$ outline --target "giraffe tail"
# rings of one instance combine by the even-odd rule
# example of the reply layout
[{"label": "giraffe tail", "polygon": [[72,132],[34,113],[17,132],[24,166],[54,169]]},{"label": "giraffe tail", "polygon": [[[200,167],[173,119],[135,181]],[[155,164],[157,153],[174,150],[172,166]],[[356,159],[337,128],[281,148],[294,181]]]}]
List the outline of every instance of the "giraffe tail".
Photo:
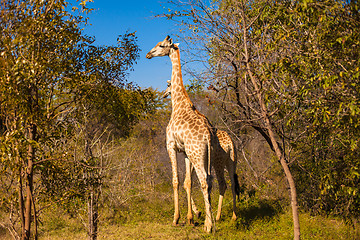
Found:
[{"label": "giraffe tail", "polygon": [[208,170],[207,168],[209,179],[209,183],[208,181],[209,187],[209,193],[210,193],[212,188],[212,184],[213,176],[211,174],[211,164],[212,166],[211,158],[212,144],[211,144],[212,142],[211,141],[213,140],[209,139],[208,142]]},{"label": "giraffe tail", "polygon": [[208,174],[210,177],[211,173],[211,152],[212,144],[211,139],[212,138],[208,139]]},{"label": "giraffe tail", "polygon": [[239,199],[240,191],[240,185],[238,180],[238,176],[235,172],[234,177],[235,182],[234,180],[235,184],[235,192]]},{"label": "giraffe tail", "polygon": [[236,152],[236,148],[233,142],[231,140],[230,149],[230,159],[232,160],[234,175],[234,176],[235,194],[239,197],[241,189],[240,188],[239,180],[238,179],[238,175],[236,173],[237,157]]},{"label": "giraffe tail", "polygon": [[238,175],[236,173],[237,157],[236,152],[236,148],[233,142],[231,142],[231,149],[230,156],[233,164],[234,170],[234,178],[235,190],[235,194],[239,197],[237,198],[241,197],[239,196],[241,191],[239,182],[238,177]]}]

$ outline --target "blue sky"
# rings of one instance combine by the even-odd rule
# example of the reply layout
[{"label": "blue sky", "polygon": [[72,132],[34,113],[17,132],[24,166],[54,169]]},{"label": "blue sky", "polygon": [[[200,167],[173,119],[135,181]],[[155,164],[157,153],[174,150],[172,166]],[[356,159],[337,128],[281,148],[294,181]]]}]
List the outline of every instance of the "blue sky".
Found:
[{"label": "blue sky", "polygon": [[[154,58],[150,60],[145,58],[146,53],[160,41],[161,41],[168,35],[172,36],[178,30],[174,22],[164,19],[154,18],[155,15],[165,12],[164,7],[170,7],[164,1],[152,0],[139,0],[135,1],[127,0],[94,0],[94,2],[86,4],[87,6],[96,9],[88,15],[90,26],[86,26],[85,33],[96,38],[95,44],[102,45],[114,45],[118,36],[125,33],[128,30],[132,32],[135,31],[138,38],[138,44],[141,50],[139,59],[134,67],[134,71],[130,72],[129,80],[136,83],[142,88],[151,87],[160,90],[166,89],[166,80],[169,80],[171,76],[171,63],[169,57]],[[173,41],[177,42],[176,37]]]}]

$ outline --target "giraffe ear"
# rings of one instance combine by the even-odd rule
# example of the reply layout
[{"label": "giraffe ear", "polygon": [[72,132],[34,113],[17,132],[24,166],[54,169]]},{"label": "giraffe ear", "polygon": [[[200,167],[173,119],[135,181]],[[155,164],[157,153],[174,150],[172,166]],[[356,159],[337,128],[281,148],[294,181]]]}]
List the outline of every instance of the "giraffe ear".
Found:
[{"label": "giraffe ear", "polygon": [[172,44],[172,40],[169,35],[163,40],[162,45],[165,46],[171,46]]},{"label": "giraffe ear", "polygon": [[179,43],[174,43],[176,44],[172,44],[172,47],[177,50],[179,45]]},{"label": "giraffe ear", "polygon": [[170,42],[170,45],[172,44],[172,40],[169,35],[167,36],[166,37],[162,42],[163,47],[164,46],[168,46],[169,44],[168,42]]}]

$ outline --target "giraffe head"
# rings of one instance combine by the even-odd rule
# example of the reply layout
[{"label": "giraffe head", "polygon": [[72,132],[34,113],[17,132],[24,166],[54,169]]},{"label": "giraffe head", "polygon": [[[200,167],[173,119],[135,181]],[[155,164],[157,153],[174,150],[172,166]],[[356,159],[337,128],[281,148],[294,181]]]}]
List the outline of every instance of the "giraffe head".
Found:
[{"label": "giraffe head", "polygon": [[163,93],[163,98],[167,98],[171,93],[171,82],[169,79],[167,82],[167,90],[166,88],[164,95]]},{"label": "giraffe head", "polygon": [[167,36],[163,41],[158,43],[153,49],[152,48],[148,54],[147,52],[146,58],[150,59],[154,57],[161,56],[167,56],[170,54],[170,50],[173,48],[174,49],[178,49],[178,44],[174,44],[171,39],[170,36]]}]

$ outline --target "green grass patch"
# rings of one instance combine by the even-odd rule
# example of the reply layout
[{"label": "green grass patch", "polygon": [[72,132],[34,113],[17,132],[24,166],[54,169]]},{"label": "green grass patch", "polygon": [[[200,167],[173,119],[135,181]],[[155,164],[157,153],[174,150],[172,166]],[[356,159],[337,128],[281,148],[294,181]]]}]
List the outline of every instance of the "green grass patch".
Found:
[{"label": "green grass patch", "polygon": [[[152,195],[145,197],[134,198],[131,202],[116,211],[108,209],[104,206],[100,209],[100,219],[98,239],[227,239],[284,240],[293,239],[292,217],[290,207],[284,207],[280,201],[259,198],[255,196],[241,199],[238,203],[238,217],[237,221],[231,221],[232,212],[231,195],[227,194],[224,201],[222,220],[215,224],[215,232],[208,234],[203,231],[204,217],[195,220],[195,226],[186,226],[186,199],[181,199],[181,217],[179,226],[172,226],[173,210],[172,195],[162,195],[158,193],[156,196]],[[82,216],[83,220],[78,216],[71,216],[61,209],[55,207],[44,212],[42,219],[43,224],[39,228],[39,240],[56,240],[60,239],[71,240],[87,239],[87,234],[83,223],[87,220],[86,216]],[[360,239],[358,226],[352,226],[337,218],[322,216],[312,216],[307,213],[300,213],[301,239],[324,239],[328,240],[337,239],[347,240]],[[196,193],[194,196],[199,209],[203,209],[203,200],[201,194]],[[217,198],[213,197],[213,214],[216,215]],[[11,239],[4,231],[0,231],[0,239]]]}]

